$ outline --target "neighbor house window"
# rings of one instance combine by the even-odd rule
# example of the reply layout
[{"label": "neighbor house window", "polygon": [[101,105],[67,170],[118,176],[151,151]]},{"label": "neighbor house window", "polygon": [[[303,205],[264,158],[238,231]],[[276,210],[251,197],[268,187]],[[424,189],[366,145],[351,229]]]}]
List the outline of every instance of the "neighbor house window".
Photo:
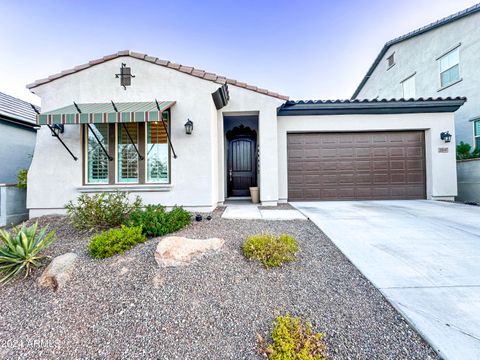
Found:
[{"label": "neighbor house window", "polygon": [[474,121],[474,133],[475,145],[474,143],[475,148],[480,148],[480,119]]},{"label": "neighbor house window", "polygon": [[138,173],[139,159],[137,151],[138,147],[138,123],[126,123],[124,124],[117,124],[117,179],[119,183],[127,183],[138,182]]},{"label": "neighbor house window", "polygon": [[395,53],[392,53],[387,59],[387,70],[393,66],[394,64],[395,66]]},{"label": "neighbor house window", "polygon": [[108,150],[109,146],[108,141],[109,137],[108,124],[91,124],[87,129],[87,182],[92,184],[101,183],[108,183],[109,179],[109,175],[108,170],[109,160],[102,147]]},{"label": "neighbor house window", "polygon": [[459,63],[459,47],[449,52],[440,58],[439,57],[440,79],[441,88],[445,87],[454,83],[460,80]]},{"label": "neighbor house window", "polygon": [[415,85],[415,75],[413,75],[406,79],[402,82],[403,94],[403,98],[406,99],[416,98]]},{"label": "neighbor house window", "polygon": [[169,183],[169,148],[167,136],[165,129],[168,125],[168,118],[166,118],[165,125],[161,122],[152,122],[147,124],[147,129],[146,133],[147,139],[146,147],[147,175],[147,182],[165,183]]}]

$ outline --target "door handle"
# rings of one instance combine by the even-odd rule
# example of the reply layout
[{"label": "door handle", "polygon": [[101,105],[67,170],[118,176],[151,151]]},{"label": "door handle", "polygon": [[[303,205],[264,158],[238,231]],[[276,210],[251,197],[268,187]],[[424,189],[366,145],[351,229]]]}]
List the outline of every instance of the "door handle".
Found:
[{"label": "door handle", "polygon": [[232,182],[233,180],[232,173],[233,173],[232,169],[229,169],[229,181]]}]

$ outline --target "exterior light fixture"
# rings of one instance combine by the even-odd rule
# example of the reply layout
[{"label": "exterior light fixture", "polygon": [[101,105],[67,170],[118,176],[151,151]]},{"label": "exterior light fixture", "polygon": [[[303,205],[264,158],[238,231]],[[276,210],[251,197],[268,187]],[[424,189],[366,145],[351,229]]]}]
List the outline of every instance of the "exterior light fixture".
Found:
[{"label": "exterior light fixture", "polygon": [[440,139],[444,141],[445,143],[449,143],[451,140],[452,135],[448,132],[450,131],[444,131],[446,132],[441,132],[440,137]]},{"label": "exterior light fixture", "polygon": [[185,130],[187,135],[191,135],[193,130],[193,122],[189,119],[188,119],[184,126],[185,126]]}]

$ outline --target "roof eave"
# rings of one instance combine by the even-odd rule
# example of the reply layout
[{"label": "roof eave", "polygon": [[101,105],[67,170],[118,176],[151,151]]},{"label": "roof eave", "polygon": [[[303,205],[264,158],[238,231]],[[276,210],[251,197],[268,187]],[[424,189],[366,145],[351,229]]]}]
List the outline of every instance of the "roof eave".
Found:
[{"label": "roof eave", "polygon": [[359,114],[391,114],[414,113],[431,113],[454,112],[465,103],[466,98],[459,98],[457,99],[422,101],[407,101],[381,102],[366,102],[362,103],[358,102],[352,103],[302,103],[289,105],[285,104],[278,108],[277,116],[295,116],[318,115],[336,115]]},{"label": "roof eave", "polygon": [[227,83],[234,86],[255,92],[264,95],[282,100],[289,100],[288,96],[279,94],[265,89],[259,88],[255,86],[222,76],[199,69],[174,63],[167,60],[163,60],[152,56],[127,50],[123,50],[113,54],[105,56],[99,59],[93,60],[86,63],[50,76],[47,78],[41,79],[26,85],[27,89],[34,93],[33,89],[37,87],[64,77],[84,70],[105,62],[121,57],[127,56],[148,62],[157,65],[165,67],[205,80],[211,81],[222,85]]}]

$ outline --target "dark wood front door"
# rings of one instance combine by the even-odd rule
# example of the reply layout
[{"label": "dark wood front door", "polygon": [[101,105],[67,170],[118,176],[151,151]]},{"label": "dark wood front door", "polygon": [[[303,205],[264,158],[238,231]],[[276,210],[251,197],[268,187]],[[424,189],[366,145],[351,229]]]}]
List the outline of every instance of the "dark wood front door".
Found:
[{"label": "dark wood front door", "polygon": [[228,186],[227,188],[229,196],[250,196],[249,187],[257,186],[256,179],[256,139],[252,138],[252,137],[239,135],[239,136],[228,141],[227,182]]}]

